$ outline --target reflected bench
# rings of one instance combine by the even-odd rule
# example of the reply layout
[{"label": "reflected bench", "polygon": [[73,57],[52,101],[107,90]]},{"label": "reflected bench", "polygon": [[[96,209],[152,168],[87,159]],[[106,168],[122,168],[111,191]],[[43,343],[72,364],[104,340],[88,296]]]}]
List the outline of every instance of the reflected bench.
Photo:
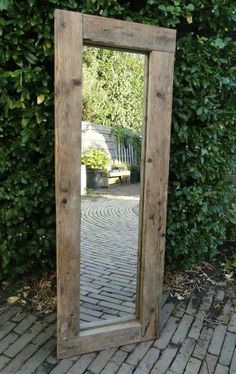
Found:
[{"label": "reflected bench", "polygon": [[116,179],[114,178],[119,179],[119,183],[123,183],[130,184],[130,171],[128,170],[112,170],[110,171],[102,174],[102,187],[107,188],[109,188],[110,184],[114,184],[115,180]]}]

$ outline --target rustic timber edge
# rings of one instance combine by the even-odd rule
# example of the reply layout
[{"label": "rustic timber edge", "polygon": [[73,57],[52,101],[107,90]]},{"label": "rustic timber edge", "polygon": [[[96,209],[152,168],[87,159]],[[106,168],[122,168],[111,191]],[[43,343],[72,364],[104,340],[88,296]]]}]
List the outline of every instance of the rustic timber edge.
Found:
[{"label": "rustic timber edge", "polygon": [[[55,148],[56,192],[57,252],[57,353],[60,358],[156,338],[159,333],[160,306],[164,263],[168,170],[169,158],[173,71],[176,31],[158,27],[88,15],[69,11],[55,10]],[[80,327],[80,227],[81,211],[80,176],[82,107],[82,52],[84,44],[132,51],[146,54],[145,97],[145,119],[144,150],[142,155],[143,167],[141,182],[141,213],[140,217],[136,317],[133,321],[118,321],[88,329]]]}]

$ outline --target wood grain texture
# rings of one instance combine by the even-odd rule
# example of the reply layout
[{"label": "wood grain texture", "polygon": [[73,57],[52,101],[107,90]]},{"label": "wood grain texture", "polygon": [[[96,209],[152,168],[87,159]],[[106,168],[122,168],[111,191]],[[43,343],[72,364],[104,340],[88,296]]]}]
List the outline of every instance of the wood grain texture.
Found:
[{"label": "wood grain texture", "polygon": [[[55,15],[55,121],[56,143],[55,149],[56,169],[57,247],[58,300],[57,304],[58,330],[58,357],[60,358],[154,338],[158,335],[164,262],[167,194],[172,96],[172,88],[175,41],[175,31],[144,25],[80,14],[80,13],[56,10]],[[82,51],[83,41],[89,44],[146,52],[150,52],[147,74],[147,108],[145,115],[147,120],[144,141],[144,168],[142,176],[143,184],[141,195],[142,207],[141,206],[139,250],[140,254],[139,265],[137,320],[106,323],[102,326],[92,326],[79,329],[80,319],[80,174],[81,148],[81,119],[82,97],[81,87],[82,79]]]},{"label": "wood grain texture", "polygon": [[137,321],[130,321],[132,322],[114,323],[109,326],[103,326],[83,331],[80,332],[80,336],[75,338],[66,344],[61,347],[59,345],[59,353],[61,358],[94,351],[120,346],[126,344],[138,343],[141,339],[141,324]]},{"label": "wood grain texture", "polygon": [[154,338],[158,335],[161,301],[164,263],[165,243],[166,217],[167,195],[169,164],[170,136],[172,97],[172,87],[173,75],[174,55],[166,52],[151,52],[149,59],[149,77],[147,99],[147,111],[146,142],[144,190],[143,207],[142,242],[140,288],[139,302],[140,320],[142,327],[142,338],[145,340]]},{"label": "wood grain texture", "polygon": [[105,46],[145,52],[154,51],[165,51],[173,53],[175,52],[175,47],[176,31],[171,29],[162,28],[160,27],[136,23],[89,15],[84,15],[84,27],[83,31],[85,43],[95,45],[97,44]]},{"label": "wood grain texture", "polygon": [[56,179],[56,204],[57,226],[57,316],[58,347],[64,344],[68,344],[79,332],[79,322],[80,316],[79,311],[80,263],[79,259],[80,243],[80,171],[81,149],[81,138],[80,131],[82,99],[81,87],[82,77],[82,16],[73,12],[55,10],[55,131],[56,135],[55,144]]}]

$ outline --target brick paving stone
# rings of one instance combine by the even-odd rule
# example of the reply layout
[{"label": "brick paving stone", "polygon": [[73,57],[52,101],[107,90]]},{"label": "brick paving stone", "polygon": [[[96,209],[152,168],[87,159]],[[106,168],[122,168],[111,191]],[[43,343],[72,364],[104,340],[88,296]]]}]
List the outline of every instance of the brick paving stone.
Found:
[{"label": "brick paving stone", "polygon": [[223,343],[226,331],[226,326],[222,325],[218,325],[215,329],[212,337],[210,345],[208,349],[208,352],[211,354],[215,355],[219,355],[221,349],[222,343]]},{"label": "brick paving stone", "polygon": [[0,355],[0,370],[4,368],[4,365],[5,367],[8,362],[9,362],[10,358],[3,355]]},{"label": "brick paving stone", "polygon": [[96,353],[87,353],[89,354],[82,355],[72,367],[71,367],[67,373],[68,374],[76,374],[80,373],[81,374],[85,372],[88,367],[94,359],[96,357]]},{"label": "brick paving stone", "polygon": [[142,360],[137,367],[134,372],[136,374],[143,374],[150,373],[150,371],[154,365],[158,358],[160,354],[160,350],[155,348],[150,348]]},{"label": "brick paving stone", "polygon": [[228,323],[230,320],[232,313],[232,304],[231,300],[228,300],[225,305],[224,304],[223,310],[220,315],[219,314],[218,320],[224,324],[228,324]]},{"label": "brick paving stone", "polygon": [[178,318],[182,318],[184,314],[187,307],[187,300],[183,300],[179,301],[177,305],[172,314],[174,316]]},{"label": "brick paving stone", "polygon": [[37,346],[30,343],[19,352],[9,363],[4,369],[2,372],[2,374],[8,374],[13,373],[15,374],[20,367],[24,364],[24,362],[34,354],[38,347]]},{"label": "brick paving stone", "polygon": [[189,337],[193,339],[198,340],[199,337],[203,326],[203,321],[204,323],[203,317],[197,317],[193,322],[193,323],[190,330],[188,334],[188,338]]},{"label": "brick paving stone", "polygon": [[111,360],[120,366],[125,360],[127,357],[128,353],[120,349],[112,356]]},{"label": "brick paving stone", "polygon": [[228,328],[228,331],[235,333],[236,333],[236,313],[234,313],[231,318]]},{"label": "brick paving stone", "polygon": [[205,356],[213,334],[213,329],[208,327],[204,326],[201,332],[200,337],[193,352],[193,356],[201,360],[203,360]]},{"label": "brick paving stone", "polygon": [[63,374],[67,373],[69,369],[73,366],[73,361],[69,359],[65,358],[65,359],[60,360],[58,364],[54,367],[52,371],[50,371],[50,374]]},{"label": "brick paving stone", "polygon": [[8,321],[1,327],[0,334],[0,342],[1,340],[1,339],[9,333],[16,325],[16,324],[10,321]]},{"label": "brick paving stone", "polygon": [[170,345],[164,350],[161,356],[157,362],[155,364],[151,372],[151,374],[165,374],[167,370],[171,364],[179,348],[173,345]]},{"label": "brick paving stone", "polygon": [[183,373],[189,359],[191,355],[195,345],[195,340],[190,338],[186,338],[183,343],[181,347],[170,368],[170,370],[175,371],[179,374]]},{"label": "brick paving stone", "polygon": [[115,309],[115,310],[127,312],[127,313],[132,314],[136,311],[134,310],[136,309],[132,308],[122,305],[115,304],[105,301],[100,301],[98,305],[104,306],[109,308],[111,309]]},{"label": "brick paving stone", "polygon": [[52,365],[50,364],[46,361],[47,362],[44,362],[38,367],[34,373],[35,374],[48,374],[50,373],[52,369]]},{"label": "brick paving stone", "polygon": [[30,315],[28,316],[27,316],[15,327],[14,332],[19,333],[17,334],[22,334],[29,328],[30,328],[37,319],[34,315]]},{"label": "brick paving stone", "polygon": [[134,366],[138,365],[139,363],[145,355],[151,346],[153,342],[151,341],[146,341],[148,342],[144,342],[138,343],[134,349],[128,357],[126,361],[126,363],[127,363]]},{"label": "brick paving stone", "polygon": [[23,320],[27,315],[27,313],[21,311],[20,310],[17,314],[12,317],[11,316],[11,321],[16,322],[21,322],[21,320]]},{"label": "brick paving stone", "polygon": [[55,335],[56,331],[56,326],[54,325],[49,325],[49,326],[39,333],[32,341],[33,344],[41,345],[47,341],[50,338]]},{"label": "brick paving stone", "polygon": [[100,373],[104,368],[116,351],[118,349],[108,349],[101,351],[93,361],[88,368],[88,371],[92,372],[94,374],[100,374]]},{"label": "brick paving stone", "polygon": [[173,302],[166,302],[161,310],[160,319],[160,330],[162,330],[166,323],[173,311],[175,307],[175,303]]},{"label": "brick paving stone", "polygon": [[39,349],[25,362],[18,372],[20,374],[32,374],[43,362],[55,348],[56,344],[55,338],[54,340],[53,338],[48,341]]},{"label": "brick paving stone", "polygon": [[21,307],[15,306],[11,306],[10,310],[9,308],[5,308],[5,309],[1,314],[0,322],[0,326],[6,325],[5,324],[6,322],[21,311],[22,310]]},{"label": "brick paving stone", "polygon": [[222,365],[219,363],[218,363],[215,370],[214,374],[227,374],[229,372],[229,368],[226,366]]},{"label": "brick paving stone", "polygon": [[201,360],[199,360],[193,357],[190,357],[190,358],[187,364],[186,368],[184,372],[184,374],[198,374],[199,372],[199,370],[201,366]]},{"label": "brick paving stone", "polygon": [[85,306],[81,306],[80,308],[80,312],[86,314],[88,314],[95,317],[101,317],[102,313],[101,311],[97,311],[89,308],[90,309],[83,307]]},{"label": "brick paving stone", "polygon": [[166,348],[170,341],[178,325],[179,320],[175,317],[170,317],[162,331],[159,339],[158,339],[154,342],[154,346],[157,348],[162,349]]},{"label": "brick paving stone", "polygon": [[35,336],[39,334],[39,333],[45,326],[45,324],[41,322],[37,322],[39,323],[36,323],[28,330],[22,335],[12,344],[9,347],[5,352],[6,355],[12,357],[13,357],[20,352],[22,348],[26,346]]},{"label": "brick paving stone", "polygon": [[208,311],[212,303],[212,302],[215,292],[213,289],[209,289],[211,290],[208,290],[206,294],[203,296],[202,301],[199,306],[199,312],[201,313],[203,311]]},{"label": "brick paving stone", "polygon": [[98,301],[102,300],[110,302],[110,303],[121,304],[122,301],[118,299],[116,299],[102,295],[94,293],[90,293],[89,296],[90,297],[91,297],[98,300]]},{"label": "brick paving stone", "polygon": [[44,322],[48,323],[52,323],[52,322],[56,321],[57,316],[56,313],[50,313],[46,315],[44,319]]},{"label": "brick paving stone", "polygon": [[230,367],[230,374],[236,374],[236,348],[235,348],[232,359]]},{"label": "brick paving stone", "polygon": [[173,344],[178,344],[183,343],[184,340],[187,335],[189,329],[193,321],[193,318],[195,317],[185,314],[181,320],[171,340]]},{"label": "brick paving stone", "polygon": [[197,313],[199,305],[197,304],[201,301],[199,299],[195,300],[197,299],[193,296],[189,301],[189,303],[186,310],[186,313],[190,315],[195,315]]},{"label": "brick paving stone", "polygon": [[215,369],[218,359],[218,357],[207,353],[204,360],[202,364],[201,370],[200,370],[199,374],[213,374],[215,373]]},{"label": "brick paving stone", "polygon": [[101,374],[113,374],[117,373],[117,372],[119,369],[119,365],[111,361],[112,362],[109,362],[101,372]]},{"label": "brick paving stone", "polygon": [[117,374],[132,374],[133,372],[133,368],[134,370],[133,366],[131,366],[125,363],[123,363],[119,370],[118,369]]},{"label": "brick paving stone", "polygon": [[3,338],[0,342],[0,354],[4,352],[10,345],[11,344],[15,341],[16,341],[16,340],[19,336],[13,332],[11,332]]},{"label": "brick paving stone", "polygon": [[230,333],[231,332],[226,332],[225,340],[224,341],[221,352],[220,356],[219,361],[222,365],[230,365],[236,343],[236,334]]}]

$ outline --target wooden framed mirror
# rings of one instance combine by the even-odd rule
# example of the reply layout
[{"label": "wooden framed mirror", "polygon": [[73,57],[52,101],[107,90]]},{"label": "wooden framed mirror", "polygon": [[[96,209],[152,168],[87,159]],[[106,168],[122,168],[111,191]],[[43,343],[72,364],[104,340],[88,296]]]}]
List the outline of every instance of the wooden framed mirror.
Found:
[{"label": "wooden framed mirror", "polygon": [[[57,255],[57,329],[58,357],[60,358],[156,338],[159,333],[159,324],[164,262],[167,193],[172,99],[172,87],[176,31],[173,30],[135,23],[111,19],[62,10],[55,10],[55,122],[56,142],[55,146],[56,172]],[[145,123],[142,161],[143,167],[140,202],[140,214],[136,309],[136,316],[92,323],[86,326],[80,325],[80,260],[81,184],[80,180],[81,154],[82,88],[82,53],[84,45],[98,46],[112,49],[142,53],[146,55],[147,65],[145,76]]]}]

